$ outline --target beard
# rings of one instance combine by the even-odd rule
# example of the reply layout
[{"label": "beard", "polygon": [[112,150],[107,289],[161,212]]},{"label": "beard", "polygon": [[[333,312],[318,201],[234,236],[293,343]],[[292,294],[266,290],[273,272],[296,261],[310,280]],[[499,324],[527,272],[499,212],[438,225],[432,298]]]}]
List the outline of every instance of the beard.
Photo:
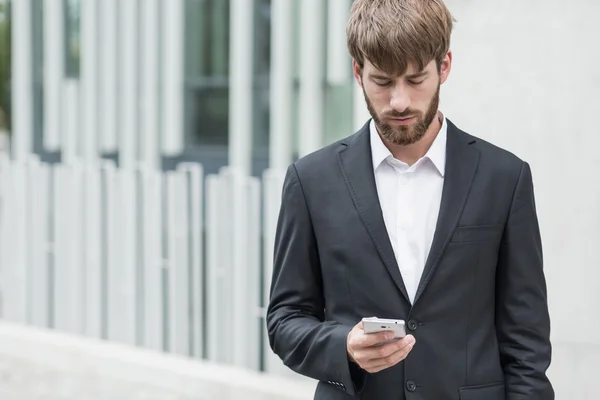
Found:
[{"label": "beard", "polygon": [[[418,142],[425,134],[436,116],[439,107],[440,83],[438,83],[438,87],[434,96],[431,100],[427,109],[425,112],[410,109],[400,112],[393,110],[380,116],[376,112],[363,87],[363,93],[367,107],[374,121],[380,135],[386,140],[393,144],[406,146]],[[392,126],[382,121],[386,118],[405,118],[414,116],[417,121],[410,125]]]}]

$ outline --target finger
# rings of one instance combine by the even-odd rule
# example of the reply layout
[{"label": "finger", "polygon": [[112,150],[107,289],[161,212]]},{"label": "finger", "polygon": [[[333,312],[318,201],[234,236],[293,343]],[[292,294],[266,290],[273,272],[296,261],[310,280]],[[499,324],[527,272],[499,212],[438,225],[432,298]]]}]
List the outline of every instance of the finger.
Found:
[{"label": "finger", "polygon": [[367,362],[376,359],[383,358],[391,354],[397,350],[392,346],[390,346],[394,343],[382,344],[380,343],[387,341],[387,339],[378,340],[379,345],[365,345],[365,343],[370,344],[362,337],[356,338],[356,342],[351,344],[352,349],[356,360],[360,362]]},{"label": "finger", "polygon": [[363,323],[364,322],[360,321],[352,328],[348,336],[347,343],[347,351],[353,361],[358,362],[356,359],[356,351],[362,347],[361,344],[362,336],[364,336]]},{"label": "finger", "polygon": [[398,347],[394,346],[395,343],[389,343],[389,344],[373,347],[368,347],[360,348],[356,349],[353,353],[354,358],[358,363],[362,365],[366,364],[371,365],[374,363],[383,363],[379,360],[382,360],[394,353],[398,351]]},{"label": "finger", "polygon": [[390,331],[382,331],[384,332],[371,333],[367,334],[363,333],[362,337],[360,339],[359,345],[362,347],[371,347],[381,343],[385,342],[394,338],[394,333]]},{"label": "finger", "polygon": [[364,348],[368,348],[387,341],[393,338],[394,336],[393,332],[383,332],[366,334],[361,330],[354,330],[351,332],[350,345],[353,350],[359,350]]},{"label": "finger", "polygon": [[414,336],[410,335],[405,338],[392,343],[387,344],[383,346],[364,349],[359,349],[355,354],[356,361],[362,366],[366,366],[370,367],[384,365],[388,363],[391,356],[402,351],[410,351],[415,342]]},{"label": "finger", "polygon": [[365,363],[362,368],[370,372],[373,371],[378,372],[384,369],[389,368],[397,364],[405,359],[411,351],[415,344],[413,343],[406,346],[394,353],[384,358],[376,359],[370,361]]},{"label": "finger", "polygon": [[393,354],[405,348],[410,345],[414,344],[415,340],[414,336],[408,335],[403,338],[396,341],[379,346],[371,347],[365,349],[361,349],[361,353],[365,353],[364,355],[366,359],[380,359],[388,357]]},{"label": "finger", "polygon": [[359,329],[364,331],[364,325],[362,320],[361,320],[353,327],[355,328],[359,328]]}]

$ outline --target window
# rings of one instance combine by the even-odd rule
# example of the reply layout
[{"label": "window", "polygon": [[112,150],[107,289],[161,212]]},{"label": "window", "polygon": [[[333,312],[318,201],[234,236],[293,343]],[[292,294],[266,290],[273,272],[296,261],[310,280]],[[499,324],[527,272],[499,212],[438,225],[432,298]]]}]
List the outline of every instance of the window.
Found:
[{"label": "window", "polygon": [[75,78],[79,77],[80,73],[80,0],[64,0],[63,4],[65,12],[65,73],[66,77]]},{"label": "window", "polygon": [[228,82],[229,70],[229,0],[186,0],[185,42],[186,66],[186,140],[189,145],[209,145],[228,146],[228,114],[229,92]]},{"label": "window", "polygon": [[[231,5],[230,0],[185,0],[185,105],[185,123],[186,151],[191,157],[203,163],[208,170],[227,164],[227,150],[229,143],[229,76],[230,9]],[[252,172],[259,175],[268,164],[269,132],[269,99],[271,0],[254,0],[253,17],[254,21],[253,50],[253,64],[247,67],[252,69],[253,81],[252,118]]]},{"label": "window", "polygon": [[269,139],[269,125],[270,111],[269,100],[270,96],[269,89],[270,76],[271,30],[271,0],[255,0],[256,10],[254,27],[255,35],[253,56],[254,54],[254,98],[253,105],[254,109],[253,144],[256,156],[261,157],[268,157]]},{"label": "window", "polygon": [[10,85],[11,73],[11,36],[10,13],[10,3],[0,3],[0,130],[10,131],[11,103]]},{"label": "window", "polygon": [[34,0],[31,2],[32,22],[32,41],[33,53],[32,51],[33,96],[33,136],[33,150],[39,155],[43,161],[50,161],[45,153],[43,146],[44,118],[44,0]]}]

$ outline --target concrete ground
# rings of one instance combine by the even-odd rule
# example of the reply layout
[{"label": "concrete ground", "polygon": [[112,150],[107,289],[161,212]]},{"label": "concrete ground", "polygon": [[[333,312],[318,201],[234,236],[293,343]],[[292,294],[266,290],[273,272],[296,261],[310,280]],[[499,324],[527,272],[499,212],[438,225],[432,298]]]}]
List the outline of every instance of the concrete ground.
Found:
[{"label": "concrete ground", "polygon": [[307,400],[313,398],[315,382],[311,380],[304,381],[287,379],[246,369],[136,347],[7,322],[0,320],[0,400],[209,400]]},{"label": "concrete ground", "polygon": [[143,400],[202,400],[198,397],[189,397],[174,393],[170,393],[159,388],[119,380],[104,376],[87,375],[83,373],[74,375],[72,371],[66,372],[59,369],[54,369],[21,359],[17,359],[0,356],[0,400],[7,400]]}]

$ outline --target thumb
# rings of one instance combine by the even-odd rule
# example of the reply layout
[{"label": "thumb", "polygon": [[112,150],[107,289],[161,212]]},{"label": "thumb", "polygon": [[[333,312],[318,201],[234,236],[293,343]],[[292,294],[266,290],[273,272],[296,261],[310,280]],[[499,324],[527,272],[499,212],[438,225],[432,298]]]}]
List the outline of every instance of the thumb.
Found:
[{"label": "thumb", "polygon": [[[361,328],[359,329],[364,330],[364,325],[362,319],[357,325],[356,323],[356,327]],[[374,316],[372,317],[370,318],[377,318]]]}]

